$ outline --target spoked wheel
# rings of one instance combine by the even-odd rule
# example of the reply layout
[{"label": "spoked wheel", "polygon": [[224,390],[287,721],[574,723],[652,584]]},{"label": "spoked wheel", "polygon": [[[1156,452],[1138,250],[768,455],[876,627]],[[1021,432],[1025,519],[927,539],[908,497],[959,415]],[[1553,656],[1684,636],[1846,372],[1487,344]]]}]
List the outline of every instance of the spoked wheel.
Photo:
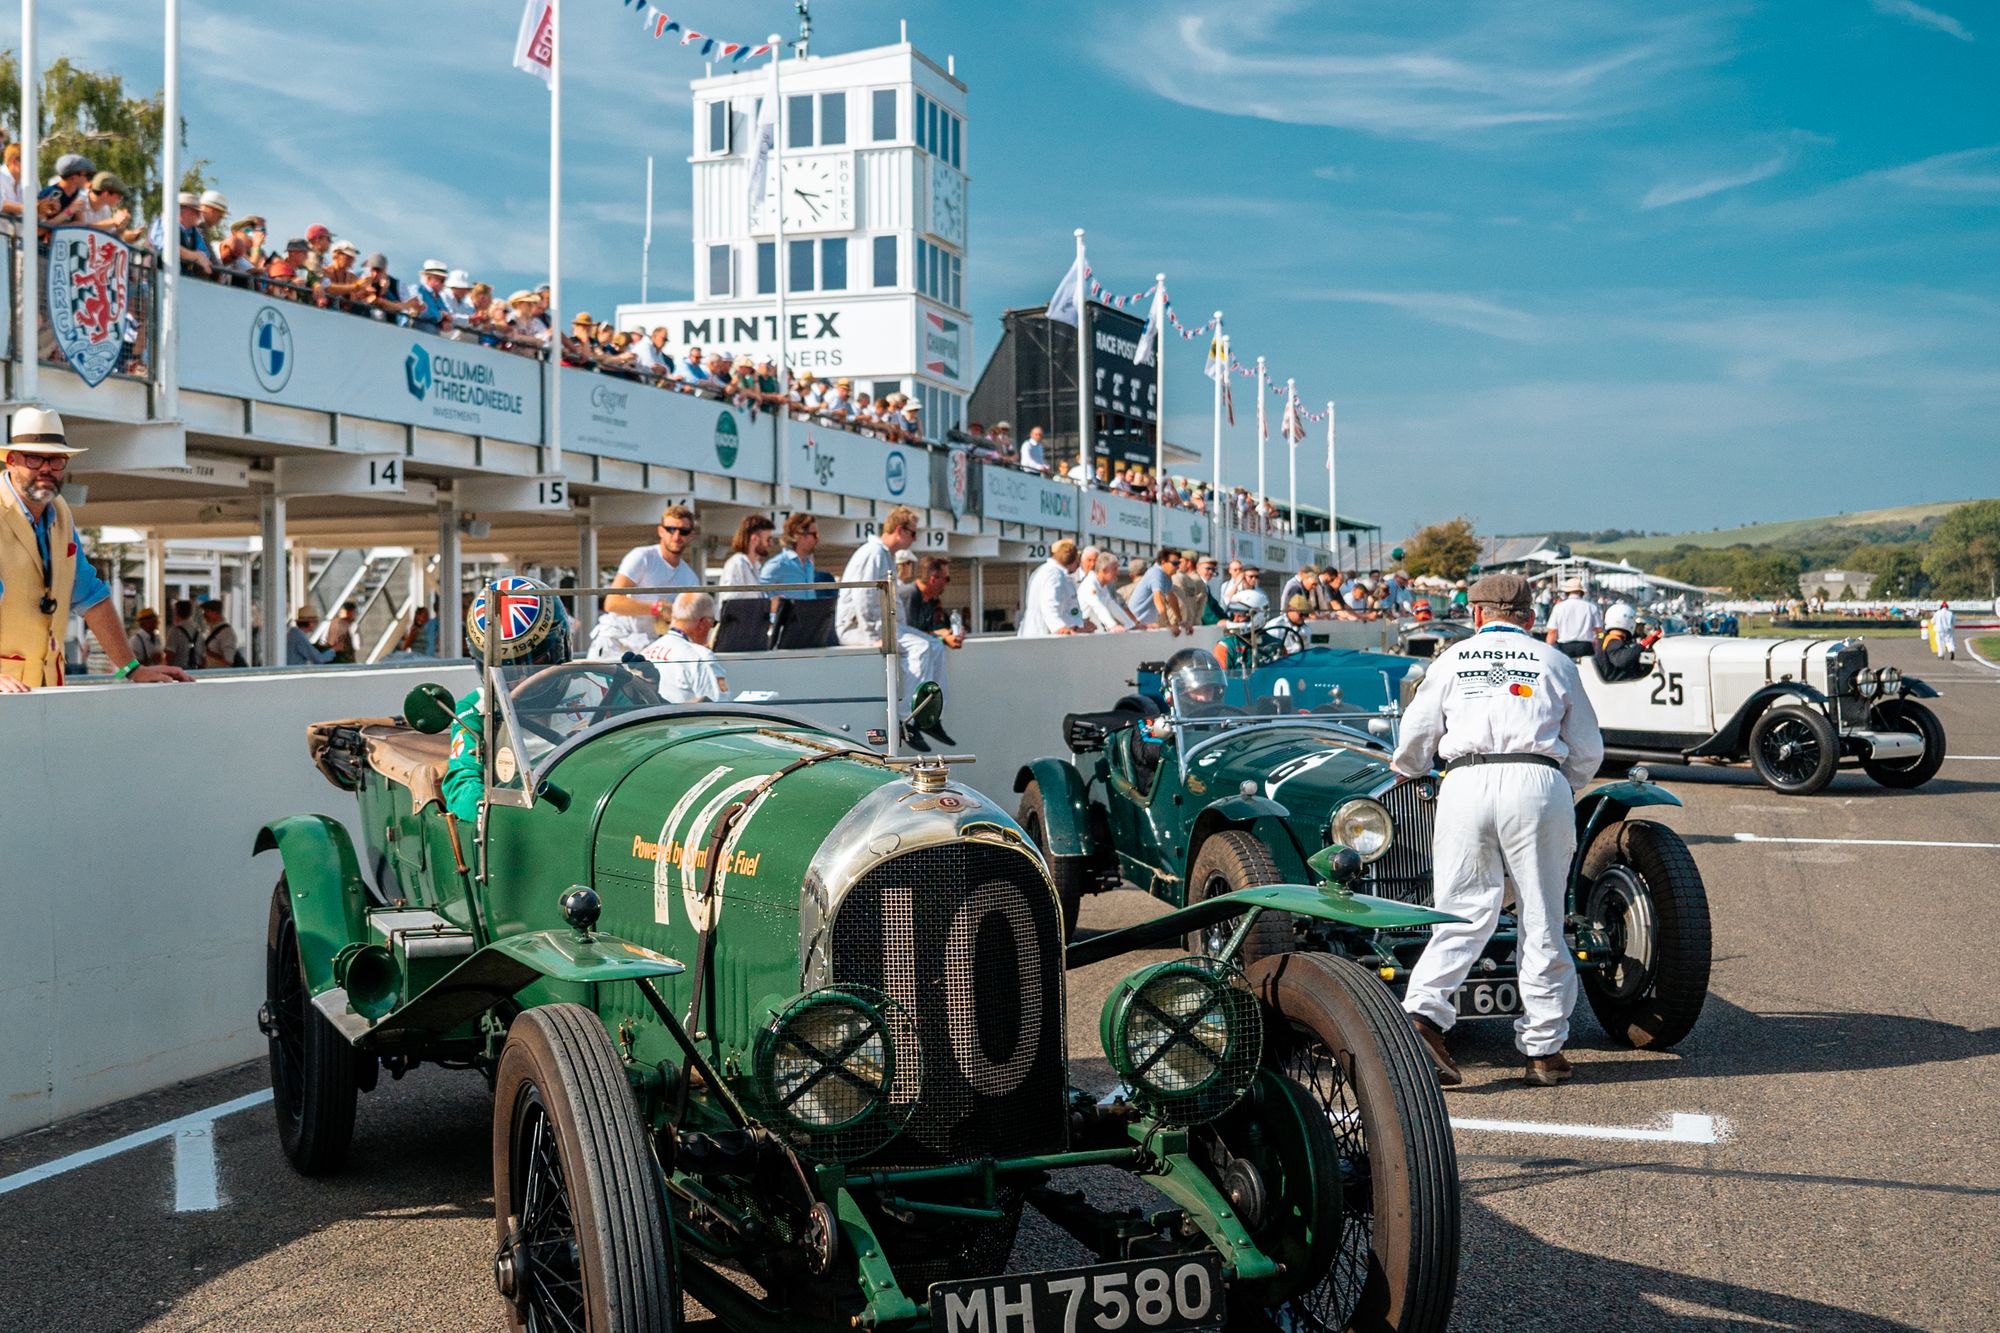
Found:
[{"label": "spoked wheel", "polygon": [[1945,757],[1946,739],[1944,729],[1933,711],[1920,703],[1905,699],[1890,699],[1878,704],[1872,712],[1871,724],[1878,729],[1891,732],[1914,731],[1923,738],[1923,750],[1917,756],[1899,760],[1863,758],[1860,763],[1865,772],[1880,785],[1895,789],[1912,789],[1923,785],[1937,774]]},{"label": "spoked wheel", "polygon": [[1750,762],[1761,780],[1773,790],[1785,794],[1814,794],[1826,787],[1837,770],[1840,744],[1832,723],[1823,714],[1811,708],[1789,704],[1772,707],[1759,717],[1751,730],[1748,744]]},{"label": "spoked wheel", "polygon": [[1673,1046],[1691,1031],[1704,1006],[1711,965],[1711,927],[1704,882],[1685,844],[1672,829],[1651,821],[1627,821],[1602,830],[1592,844],[1581,870],[1587,887],[1579,907],[1584,918],[1602,924],[1611,937],[1614,962],[1610,968],[1583,972],[1581,984],[1594,1012],[1610,1038],[1636,1048],[1661,1049]]},{"label": "spoked wheel", "polygon": [[1332,954],[1305,953],[1266,958],[1246,973],[1267,1006],[1266,1068],[1297,1089],[1329,1134],[1339,1208],[1336,1233],[1324,1249],[1312,1248],[1314,1271],[1289,1275],[1276,1303],[1260,1311],[1238,1313],[1238,1324],[1270,1326],[1288,1333],[1427,1333],[1447,1327],[1455,1292],[1460,1228],[1458,1171],[1449,1120],[1440,1088],[1408,1019],[1379,980],[1353,962]]},{"label": "spoked wheel", "polygon": [[259,1023],[268,1035],[274,1106],[282,1149],[297,1171],[308,1176],[335,1173],[343,1163],[351,1141],[361,1065],[364,1059],[312,1004],[303,969],[295,920],[286,880],[281,876],[274,891],[267,926],[266,999]]},{"label": "spoked wheel", "polygon": [[654,1161],[616,1051],[596,1015],[580,1005],[560,1004],[530,1009],[514,1021],[497,1073],[493,1137],[497,1247],[493,1270],[513,1330],[535,1333],[668,1333],[679,1325],[679,1298],[672,1245]]},{"label": "spoked wheel", "polygon": [[[1245,889],[1279,882],[1283,879],[1268,848],[1252,834],[1241,830],[1226,830],[1210,836],[1198,849],[1189,877],[1189,904]],[[1245,968],[1262,958],[1291,951],[1296,945],[1295,918],[1289,912],[1261,911],[1244,942],[1238,962]],[[1190,951],[1218,957],[1241,922],[1241,916],[1231,916],[1187,935],[1186,946]]]},{"label": "spoked wheel", "polygon": [[1056,888],[1061,908],[1065,941],[1073,937],[1080,913],[1081,901],[1092,879],[1086,857],[1056,856],[1049,847],[1044,793],[1038,781],[1030,781],[1025,789],[1018,809],[1017,820],[1023,831],[1042,853]]}]

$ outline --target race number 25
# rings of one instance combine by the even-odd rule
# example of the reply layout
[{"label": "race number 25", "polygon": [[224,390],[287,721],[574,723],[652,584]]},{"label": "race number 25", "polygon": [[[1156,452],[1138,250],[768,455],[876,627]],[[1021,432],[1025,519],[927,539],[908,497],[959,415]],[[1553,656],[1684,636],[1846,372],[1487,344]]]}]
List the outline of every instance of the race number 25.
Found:
[{"label": "race number 25", "polygon": [[1663,670],[1655,678],[1655,687],[1650,696],[1650,700],[1654,705],[1665,706],[1678,706],[1684,703],[1683,673],[1675,672],[1670,673]]}]

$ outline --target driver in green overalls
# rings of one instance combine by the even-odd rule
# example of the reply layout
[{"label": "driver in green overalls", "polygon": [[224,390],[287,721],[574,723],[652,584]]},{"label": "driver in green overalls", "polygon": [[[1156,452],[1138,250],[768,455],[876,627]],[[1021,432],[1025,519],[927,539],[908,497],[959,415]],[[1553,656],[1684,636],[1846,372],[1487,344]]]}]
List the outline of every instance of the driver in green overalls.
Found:
[{"label": "driver in green overalls", "polygon": [[[526,577],[512,576],[498,579],[477,593],[467,614],[466,633],[473,656],[482,663],[486,660],[486,633],[489,622],[497,622],[501,630],[494,658],[499,665],[558,665],[571,659],[569,624],[560,600],[547,594],[547,586]],[[450,733],[452,749],[441,786],[447,811],[462,822],[475,821],[483,789],[482,755],[483,737],[483,685],[466,693],[459,701]],[[498,618],[489,613],[489,596],[498,604]]]}]

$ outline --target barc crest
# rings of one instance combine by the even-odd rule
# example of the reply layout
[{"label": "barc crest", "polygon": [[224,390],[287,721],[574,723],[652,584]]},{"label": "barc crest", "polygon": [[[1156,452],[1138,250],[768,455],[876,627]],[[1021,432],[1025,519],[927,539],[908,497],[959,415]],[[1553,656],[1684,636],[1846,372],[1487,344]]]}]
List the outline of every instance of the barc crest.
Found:
[{"label": "barc crest", "polygon": [[59,353],[90,388],[98,385],[119,365],[126,343],[131,248],[119,238],[93,228],[64,225],[51,230],[44,292],[51,333]]}]

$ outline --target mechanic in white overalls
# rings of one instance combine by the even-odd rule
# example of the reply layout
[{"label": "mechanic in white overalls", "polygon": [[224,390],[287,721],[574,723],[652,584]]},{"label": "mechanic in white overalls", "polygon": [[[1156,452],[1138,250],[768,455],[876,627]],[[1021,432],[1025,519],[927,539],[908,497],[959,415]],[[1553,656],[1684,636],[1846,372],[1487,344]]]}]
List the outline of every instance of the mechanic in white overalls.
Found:
[{"label": "mechanic in white overalls", "polygon": [[1434,843],[1434,906],[1467,919],[1463,924],[1439,924],[1411,973],[1403,1004],[1412,1017],[1444,1084],[1457,1085],[1463,1077],[1446,1049],[1445,1034],[1457,1019],[1452,998],[1486,947],[1498,923],[1504,896],[1503,870],[1513,883],[1518,905],[1518,985],[1524,1011],[1515,1024],[1516,1045],[1527,1058],[1525,1078],[1530,1085],[1553,1086],[1572,1076],[1563,1050],[1577,993],[1576,970],[1563,936],[1568,871],[1575,847],[1573,793],[1593,776],[1603,759],[1603,737],[1572,658],[1527,632],[1533,621],[1529,584],[1517,575],[1495,574],[1477,580],[1469,596],[1477,633],[1437,654],[1405,717],[1392,767],[1408,777],[1429,774],[1434,761],[1445,770],[1437,802]]},{"label": "mechanic in white overalls", "polygon": [[1955,661],[1955,616],[1948,603],[1944,601],[1933,615],[1932,624],[1935,641],[1935,655]]}]

